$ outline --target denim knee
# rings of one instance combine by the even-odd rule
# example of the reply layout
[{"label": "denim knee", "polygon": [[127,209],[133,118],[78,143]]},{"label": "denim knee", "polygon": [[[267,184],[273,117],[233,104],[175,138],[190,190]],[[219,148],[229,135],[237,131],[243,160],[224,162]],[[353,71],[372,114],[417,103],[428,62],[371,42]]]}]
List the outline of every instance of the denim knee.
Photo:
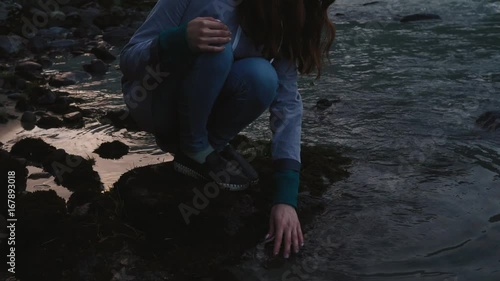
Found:
[{"label": "denim knee", "polygon": [[264,108],[266,108],[270,105],[277,95],[278,83],[278,79],[277,74],[274,68],[270,63],[270,62],[262,58],[247,58],[236,62],[233,66],[235,72],[236,70],[236,75],[245,89],[240,95],[245,95],[245,99],[252,103]]},{"label": "denim knee", "polygon": [[226,44],[224,50],[220,52],[209,52],[201,53],[197,58],[195,62],[195,67],[202,68],[208,71],[222,75],[227,75],[231,68],[234,60],[233,57],[233,51],[230,44]]}]

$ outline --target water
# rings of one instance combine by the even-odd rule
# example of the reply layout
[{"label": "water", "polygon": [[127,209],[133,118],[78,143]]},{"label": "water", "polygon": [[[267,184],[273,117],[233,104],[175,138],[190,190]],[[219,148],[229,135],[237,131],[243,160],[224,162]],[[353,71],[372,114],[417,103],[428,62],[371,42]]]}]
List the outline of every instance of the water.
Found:
[{"label": "water", "polygon": [[[260,256],[251,250],[242,264],[233,269],[244,280],[400,280],[451,281],[500,280],[500,222],[489,222],[490,218],[500,213],[500,132],[486,132],[474,126],[475,119],[484,111],[500,109],[500,2],[455,0],[429,1],[386,0],[374,5],[362,6],[367,1],[353,0],[338,0],[330,11],[338,30],[336,42],[331,53],[333,64],[326,68],[322,79],[313,83],[313,78],[301,77],[300,86],[304,103],[303,144],[332,143],[353,159],[350,178],[334,184],[325,196],[331,202],[326,213],[320,216],[306,235],[306,246],[299,257],[276,267],[265,267]],[[76,154],[88,155],[97,159],[97,170],[108,188],[125,171],[134,167],[170,160],[169,156],[160,153],[149,134],[128,132],[93,122],[84,130],[36,130],[27,132],[15,127],[0,140],[9,146],[18,138],[30,135],[50,139],[50,143]],[[70,92],[89,101],[82,108],[114,108],[123,106],[119,86],[120,73],[114,70],[104,81],[93,81],[68,88]],[[119,162],[103,160],[90,152],[102,142],[118,138],[131,146],[131,154]],[[442,21],[401,24],[393,19],[399,16],[419,12],[436,13],[442,17]],[[270,137],[265,114],[247,129],[246,133],[257,138]],[[59,70],[79,68],[90,57],[82,57],[67,61],[63,57],[53,68]],[[312,110],[318,98],[341,99],[340,103],[322,112]],[[30,182],[30,189],[36,189],[39,182]]]}]

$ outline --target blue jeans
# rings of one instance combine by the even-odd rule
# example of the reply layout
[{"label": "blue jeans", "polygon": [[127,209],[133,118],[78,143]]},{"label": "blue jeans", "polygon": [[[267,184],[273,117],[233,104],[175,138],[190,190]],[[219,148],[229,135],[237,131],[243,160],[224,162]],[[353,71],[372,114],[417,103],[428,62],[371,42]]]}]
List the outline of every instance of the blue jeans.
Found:
[{"label": "blue jeans", "polygon": [[[157,128],[158,136],[172,140],[173,134],[177,134],[178,146],[183,151],[193,153],[205,150],[210,144],[218,151],[247,126],[256,119],[269,107],[276,96],[278,87],[278,79],[276,71],[270,62],[260,57],[253,57],[234,60],[231,47],[228,43],[224,51],[217,53],[203,53],[199,55],[192,66],[184,74],[176,74],[169,78],[159,92],[153,94],[153,114]],[[166,149],[170,151],[176,149]]]}]

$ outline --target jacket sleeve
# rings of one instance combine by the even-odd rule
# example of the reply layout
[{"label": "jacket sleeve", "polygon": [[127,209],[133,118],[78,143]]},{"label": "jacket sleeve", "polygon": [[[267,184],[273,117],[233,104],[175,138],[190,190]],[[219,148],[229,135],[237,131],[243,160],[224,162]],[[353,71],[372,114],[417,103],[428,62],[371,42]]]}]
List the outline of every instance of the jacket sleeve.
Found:
[{"label": "jacket sleeve", "polygon": [[[181,20],[191,0],[159,0],[142,25],[135,33],[129,42],[123,49],[120,56],[120,68],[126,80],[140,80],[147,71],[148,65],[154,70],[159,68],[159,62],[169,62],[169,58],[179,56],[179,53],[173,48],[167,48],[166,43],[179,45],[179,41],[185,40],[185,26],[181,26]],[[171,53],[161,54],[166,51]],[[180,43],[185,44],[185,42]]]},{"label": "jacket sleeve", "polygon": [[275,192],[273,204],[287,204],[297,208],[297,201],[299,188],[301,160],[300,156],[301,136],[301,130],[303,106],[297,83],[297,68],[295,64],[291,64],[285,60],[275,61],[274,66],[277,72],[279,81],[278,92],[276,97],[270,107],[270,127],[273,134],[271,147],[272,153],[272,157],[275,170],[273,177]]},{"label": "jacket sleeve", "polygon": [[272,141],[272,156],[274,165],[277,170],[290,170],[299,171],[301,164],[300,152],[303,103],[297,85],[297,68],[295,64],[291,64],[286,60],[278,60],[274,62],[274,66],[277,72],[279,81],[277,96],[270,107],[270,127],[273,134]]}]

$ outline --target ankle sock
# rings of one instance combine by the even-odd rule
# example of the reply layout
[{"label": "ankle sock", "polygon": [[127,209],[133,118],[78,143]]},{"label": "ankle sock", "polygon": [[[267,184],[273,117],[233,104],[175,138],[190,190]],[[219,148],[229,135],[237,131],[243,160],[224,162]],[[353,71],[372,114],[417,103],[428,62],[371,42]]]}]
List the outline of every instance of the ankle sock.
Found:
[{"label": "ankle sock", "polygon": [[188,157],[201,164],[202,164],[206,161],[206,157],[215,150],[214,149],[210,144],[207,148],[199,152],[191,153],[193,152],[184,152]]}]

